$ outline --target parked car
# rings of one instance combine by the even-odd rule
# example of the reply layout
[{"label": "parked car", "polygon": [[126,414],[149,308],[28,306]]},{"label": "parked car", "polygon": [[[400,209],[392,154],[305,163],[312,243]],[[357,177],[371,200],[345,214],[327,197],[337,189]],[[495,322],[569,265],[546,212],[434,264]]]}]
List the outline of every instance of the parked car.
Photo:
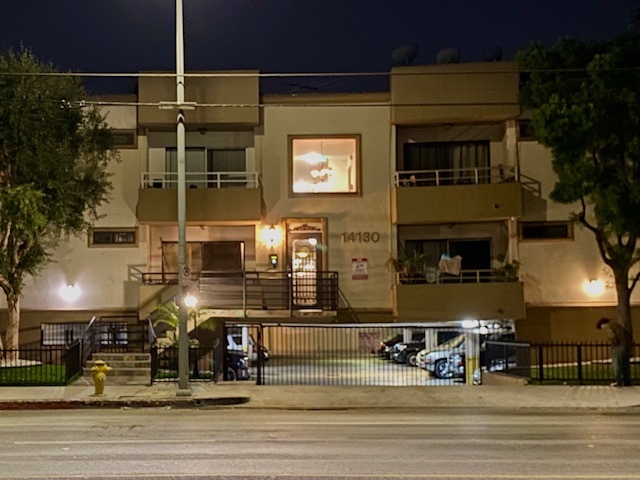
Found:
[{"label": "parked car", "polygon": [[416,366],[416,357],[418,353],[424,346],[425,339],[424,337],[408,342],[400,342],[395,345],[390,358],[397,363],[406,364]]},{"label": "parked car", "polygon": [[[481,368],[487,368],[491,371],[503,371],[506,367],[505,360],[502,354],[508,355],[509,368],[512,364],[515,366],[515,347],[507,347],[505,351],[499,354],[493,350],[487,350],[487,341],[502,342],[514,342],[516,336],[511,332],[498,332],[489,335],[481,339],[479,364]],[[460,349],[449,356],[446,369],[446,373],[447,377],[460,378],[465,378],[465,353],[464,344]],[[474,382],[479,383],[479,380],[475,380],[476,372],[474,372]]]},{"label": "parked car", "polygon": [[[438,378],[449,378],[450,376],[447,370],[447,364],[450,355],[463,349],[465,337],[463,333],[431,349],[425,349],[419,353],[419,366],[427,370]],[[418,361],[418,356],[416,360]]]},{"label": "parked car", "polygon": [[[242,333],[231,332],[227,334],[227,351],[243,352],[242,343]],[[258,357],[258,347],[252,335],[248,335],[248,350],[247,355],[250,361],[257,361]],[[262,361],[265,362],[269,360],[270,354],[267,348],[263,346],[261,346]]]},{"label": "parked car", "polygon": [[398,334],[393,337],[386,340],[380,342],[379,347],[377,351],[378,355],[383,358],[389,358],[390,351],[396,343],[402,342],[403,338],[403,334]]}]

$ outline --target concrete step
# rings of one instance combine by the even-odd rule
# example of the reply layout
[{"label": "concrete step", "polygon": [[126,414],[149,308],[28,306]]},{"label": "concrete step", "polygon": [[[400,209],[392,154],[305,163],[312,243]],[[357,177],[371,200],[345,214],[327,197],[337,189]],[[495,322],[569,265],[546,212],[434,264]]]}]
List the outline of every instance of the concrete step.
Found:
[{"label": "concrete step", "polygon": [[[109,385],[151,385],[150,374],[143,376],[109,376],[105,383],[105,388],[108,388]],[[93,381],[90,375],[88,376],[85,374],[84,376],[79,378],[75,383],[75,385],[89,385],[93,386]]]},{"label": "concrete step", "polygon": [[[130,361],[118,360],[114,360],[106,361],[107,365],[113,369],[128,368],[150,368],[151,364],[150,358],[149,360]],[[93,362],[87,363],[87,367],[93,367]]]},{"label": "concrete step", "polygon": [[[150,376],[151,368],[146,368],[122,367],[123,368],[113,369],[107,373],[107,377],[133,376]],[[83,370],[83,375],[86,376],[91,377],[93,372],[92,373],[91,367],[84,367]]]},{"label": "concrete step", "polygon": [[114,361],[150,361],[150,353],[117,353],[99,352],[92,355],[92,361],[98,360],[102,360],[109,364]]}]

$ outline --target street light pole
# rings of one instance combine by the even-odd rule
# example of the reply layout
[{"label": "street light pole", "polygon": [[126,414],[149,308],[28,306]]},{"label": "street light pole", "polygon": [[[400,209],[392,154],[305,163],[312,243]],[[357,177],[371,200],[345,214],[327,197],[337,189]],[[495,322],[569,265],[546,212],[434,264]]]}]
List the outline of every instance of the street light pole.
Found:
[{"label": "street light pole", "polygon": [[177,119],[177,189],[178,231],[178,283],[179,287],[178,320],[178,395],[186,396],[190,395],[189,384],[189,347],[187,321],[187,309],[184,299],[186,291],[186,283],[189,272],[186,263],[186,199],[185,148],[184,87],[184,42],[183,19],[183,0],[176,0],[176,99],[178,112]]}]

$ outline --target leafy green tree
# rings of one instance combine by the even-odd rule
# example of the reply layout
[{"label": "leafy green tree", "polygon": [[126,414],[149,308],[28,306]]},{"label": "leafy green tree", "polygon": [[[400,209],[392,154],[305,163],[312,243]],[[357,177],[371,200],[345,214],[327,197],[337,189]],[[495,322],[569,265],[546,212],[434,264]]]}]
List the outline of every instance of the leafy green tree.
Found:
[{"label": "leafy green tree", "polygon": [[20,300],[27,276],[37,276],[50,259],[51,252],[65,237],[83,234],[94,220],[98,218],[97,209],[106,200],[111,187],[107,170],[108,162],[118,157],[113,147],[113,138],[104,118],[96,108],[85,106],[86,93],[78,80],[68,76],[59,75],[51,65],[40,61],[28,49],[17,51],[0,52],[0,287],[6,296],[8,319],[4,345],[9,349],[17,349],[19,340]]},{"label": "leafy green tree", "polygon": [[612,270],[617,296],[617,321],[624,329],[628,342],[633,339],[630,302],[631,294],[640,277],[637,266],[640,259],[638,244],[640,227],[640,33],[628,32],[606,41],[588,43],[566,38],[548,49],[537,43],[518,53],[517,58],[522,75],[521,103],[532,110],[532,123],[536,139],[551,150],[557,181],[550,196],[553,201],[566,204],[577,202],[578,208],[572,219],[592,232],[603,261]]}]

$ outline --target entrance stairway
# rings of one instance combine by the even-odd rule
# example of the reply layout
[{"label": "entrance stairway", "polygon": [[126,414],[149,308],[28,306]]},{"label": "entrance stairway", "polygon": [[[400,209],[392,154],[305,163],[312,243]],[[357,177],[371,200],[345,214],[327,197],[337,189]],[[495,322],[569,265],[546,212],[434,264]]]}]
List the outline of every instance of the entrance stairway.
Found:
[{"label": "entrance stairway", "polygon": [[107,385],[149,385],[151,377],[151,357],[149,353],[105,353],[102,352],[93,354],[92,358],[83,369],[83,379],[92,384],[92,373],[91,369],[95,360],[103,360],[112,369],[107,375]]}]

